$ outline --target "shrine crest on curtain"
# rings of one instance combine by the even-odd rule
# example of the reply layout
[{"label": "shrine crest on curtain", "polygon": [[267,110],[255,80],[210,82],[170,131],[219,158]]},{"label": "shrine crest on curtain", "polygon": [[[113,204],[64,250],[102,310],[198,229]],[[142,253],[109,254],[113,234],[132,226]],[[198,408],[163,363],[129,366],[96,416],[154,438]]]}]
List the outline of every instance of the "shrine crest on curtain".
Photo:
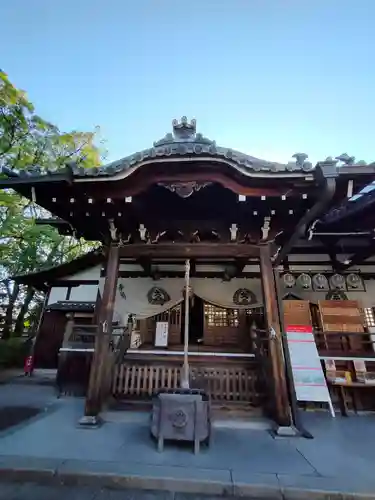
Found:
[{"label": "shrine crest on curtain", "polygon": [[164,305],[165,303],[170,301],[171,299],[169,295],[163,288],[159,287],[152,287],[149,291],[147,295],[148,302],[153,305]]},{"label": "shrine crest on curtain", "polygon": [[250,290],[246,288],[240,288],[234,293],[233,298],[233,303],[242,306],[251,305],[256,303],[257,302],[257,298],[255,294]]}]

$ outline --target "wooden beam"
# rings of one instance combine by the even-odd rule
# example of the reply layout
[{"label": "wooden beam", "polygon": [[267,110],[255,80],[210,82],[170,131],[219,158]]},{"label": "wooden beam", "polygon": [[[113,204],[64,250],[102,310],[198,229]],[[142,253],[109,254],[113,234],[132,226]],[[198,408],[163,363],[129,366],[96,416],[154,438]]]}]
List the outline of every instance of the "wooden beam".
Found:
[{"label": "wooden beam", "polygon": [[191,259],[190,262],[190,276],[192,277],[196,275],[196,261],[195,259]]},{"label": "wooden beam", "polygon": [[335,193],[337,172],[335,168],[336,162],[325,162],[317,166],[314,172],[315,177],[319,182],[321,195],[315,204],[306,212],[304,214],[295,227],[293,232],[278,253],[274,262],[274,267],[278,267],[282,263],[286,256],[290,254],[291,250],[304,235],[308,228],[325,210],[331,201]]},{"label": "wooden beam", "polygon": [[[85,408],[85,416],[94,419],[94,424],[101,410],[103,401],[103,385],[105,381],[107,367],[106,362],[108,359],[109,347],[109,343],[112,331],[112,326],[113,314],[116,296],[119,266],[119,248],[117,244],[112,243],[108,249],[107,272],[105,280],[103,294],[100,306],[98,319],[97,332],[95,340],[95,350],[91,367],[89,384]],[[89,423],[85,421],[81,423]]]},{"label": "wooden beam", "polygon": [[132,244],[123,246],[119,251],[121,258],[129,258],[133,257],[142,258],[179,258],[183,259],[190,258],[250,258],[259,256],[259,246],[247,244],[225,243],[197,243],[193,244],[175,243],[170,244]]},{"label": "wooden beam", "polygon": [[[340,270],[345,270],[351,267],[356,266],[363,265],[364,261],[375,255],[375,237],[368,242],[368,246],[358,251],[354,254],[350,256],[347,260],[340,265]],[[372,262],[371,265],[375,264]]]},{"label": "wooden beam", "polygon": [[151,274],[151,259],[146,257],[142,257],[136,260],[143,269],[147,276],[150,276]]},{"label": "wooden beam", "polygon": [[260,259],[261,275],[264,299],[265,317],[267,326],[269,333],[269,353],[271,362],[272,376],[272,384],[275,412],[275,420],[279,426],[288,426],[292,425],[286,377],[286,371],[282,343],[282,333],[278,307],[276,283],[272,265],[270,248],[266,246],[261,248],[260,253]]},{"label": "wooden beam", "polygon": [[225,269],[224,270],[224,278],[223,276],[224,281],[229,281],[233,278],[238,276],[243,273],[243,270],[246,265],[248,261],[248,259],[236,259],[233,263],[226,265]]},{"label": "wooden beam", "polygon": [[[157,270],[152,272],[152,275],[157,277],[157,279],[166,278],[183,278],[185,274],[184,271],[177,271]],[[223,271],[195,271],[192,277],[199,278],[214,278],[223,279]],[[140,271],[119,271],[119,278],[134,278],[147,277],[151,276],[143,271],[139,270]],[[245,273],[241,273],[236,275],[236,277],[247,278],[260,278],[260,272],[247,272]]]},{"label": "wooden beam", "polygon": [[339,249],[337,245],[338,241],[338,237],[329,236],[331,237],[327,237],[323,238],[321,237],[319,238],[322,243],[322,244],[326,250],[327,254],[329,257],[333,270],[338,271],[341,269],[341,264],[337,258],[338,249]]},{"label": "wooden beam", "polygon": [[167,184],[191,182],[207,183],[206,182],[219,184],[237,194],[241,194],[250,197],[259,197],[263,195],[271,197],[279,197],[288,193],[292,196],[292,190],[294,179],[277,180],[273,181],[269,177],[267,184],[264,181],[253,178],[250,182],[246,176],[239,175],[234,179],[230,170],[226,173],[211,169],[207,171],[183,172],[179,168],[178,172],[172,173],[157,172],[153,167],[152,170],[139,172],[132,178],[121,179],[116,182],[110,181],[98,183],[96,177],[89,182],[85,182],[85,191],[90,195],[94,197],[102,197],[123,198],[126,196],[135,196],[145,191],[151,186],[157,184]]}]

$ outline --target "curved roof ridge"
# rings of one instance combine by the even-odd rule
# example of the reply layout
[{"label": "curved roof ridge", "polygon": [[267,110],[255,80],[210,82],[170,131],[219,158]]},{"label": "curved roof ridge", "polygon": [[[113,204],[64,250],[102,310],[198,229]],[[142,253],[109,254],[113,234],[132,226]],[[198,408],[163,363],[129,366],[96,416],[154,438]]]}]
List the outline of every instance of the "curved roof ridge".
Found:
[{"label": "curved roof ridge", "polygon": [[[151,147],[132,154],[103,166],[91,168],[85,168],[72,162],[60,169],[52,168],[42,172],[38,166],[18,171],[2,168],[2,173],[8,177],[17,178],[23,177],[26,181],[31,177],[50,177],[51,181],[65,180],[70,182],[75,178],[82,181],[97,177],[106,178],[116,178],[130,175],[136,170],[147,164],[154,162],[186,160],[197,161],[211,161],[224,162],[246,176],[259,176],[263,173],[267,176],[277,175],[286,176],[290,174],[300,176],[312,172],[315,168],[311,162],[307,161],[308,155],[304,153],[296,153],[291,157],[295,160],[284,163],[264,160],[241,152],[234,149],[218,146],[215,141],[205,137],[196,131],[196,119],[188,121],[185,115],[179,120],[172,120],[172,132],[167,133],[164,137],[154,142]],[[324,162],[335,163],[341,162],[338,166],[347,168],[356,167],[372,167],[363,161],[354,162],[356,158],[345,153],[334,158],[328,157]]]},{"label": "curved roof ridge", "polygon": [[194,119],[189,122],[184,115],[180,121],[172,120],[172,132],[168,133],[162,138],[154,142],[152,147],[132,154],[101,167],[90,169],[86,169],[78,166],[73,170],[75,175],[82,176],[112,176],[134,167],[143,162],[155,159],[186,156],[198,159],[203,157],[222,158],[234,163],[248,176],[251,172],[273,172],[277,173],[284,172],[309,172],[314,169],[313,164],[307,161],[308,155],[304,153],[297,153],[293,155],[295,162],[291,161],[286,164],[260,159],[230,148],[218,146],[215,141],[207,138],[196,131],[196,120]]}]

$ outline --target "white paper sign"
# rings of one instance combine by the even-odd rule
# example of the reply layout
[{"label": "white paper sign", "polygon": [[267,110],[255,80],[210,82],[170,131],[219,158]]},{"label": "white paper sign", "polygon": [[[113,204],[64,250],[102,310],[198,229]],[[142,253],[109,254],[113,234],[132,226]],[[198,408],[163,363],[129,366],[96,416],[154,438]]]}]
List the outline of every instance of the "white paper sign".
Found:
[{"label": "white paper sign", "polygon": [[169,323],[167,322],[156,322],[155,348],[156,347],[167,347],[168,345],[168,333]]},{"label": "white paper sign", "polygon": [[321,364],[313,333],[311,327],[305,326],[295,326],[289,325],[287,328],[287,339],[291,362],[297,401],[328,402],[332,413],[332,405],[330,396]]}]

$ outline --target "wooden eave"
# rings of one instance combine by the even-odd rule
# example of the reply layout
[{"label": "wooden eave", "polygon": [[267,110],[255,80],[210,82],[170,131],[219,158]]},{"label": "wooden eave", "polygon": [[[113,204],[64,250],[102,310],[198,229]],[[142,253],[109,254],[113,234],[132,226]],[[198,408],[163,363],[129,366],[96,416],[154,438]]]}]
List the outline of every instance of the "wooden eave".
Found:
[{"label": "wooden eave", "polygon": [[[243,244],[193,244],[189,245],[172,243],[150,245],[145,243],[129,245],[120,248],[120,277],[134,278],[154,276],[175,278],[184,276],[183,264],[187,257],[191,260],[191,275],[195,277],[210,278],[223,278],[226,269],[236,268],[232,277],[259,277],[259,271],[244,271],[244,265],[254,266],[259,264],[259,256],[260,246]],[[103,265],[101,276],[105,276],[106,259],[103,253],[96,251],[85,255],[74,260],[56,267],[43,270],[39,272],[13,277],[18,283],[33,286],[38,289],[45,290],[50,286],[77,286],[81,284],[95,284],[96,281],[65,279],[70,276],[74,278],[74,274],[93,267],[99,264]],[[309,241],[302,239],[294,246],[290,254],[290,266],[330,266],[334,263],[330,260],[322,261],[321,259],[311,260],[311,256],[327,254],[327,248],[315,239]],[[364,240],[352,237],[339,239],[338,253],[352,254],[353,262],[351,268],[359,265],[373,267],[375,262],[365,260],[375,255],[375,247],[373,242],[370,248]],[[201,266],[213,265],[223,267],[225,271],[203,271]],[[292,256],[297,255],[306,255],[306,260],[293,261]],[[122,269],[122,264],[133,265],[135,269]],[[348,269],[349,265],[342,265],[340,271]],[[367,276],[375,277],[374,273],[365,272]],[[175,270],[176,265],[180,266],[182,270]],[[332,273],[336,271],[326,271],[326,274]],[[165,266],[172,266],[168,271]]]},{"label": "wooden eave", "polygon": [[24,275],[13,276],[12,279],[16,282],[20,284],[32,286],[38,289],[44,289],[46,285],[65,277],[85,270],[104,262],[105,258],[103,252],[100,250],[96,250],[78,258],[60,265],[42,270],[37,272]]},{"label": "wooden eave", "polygon": [[[191,182],[216,184],[235,194],[247,197],[247,202],[240,212],[247,221],[251,220],[253,233],[259,233],[264,220],[270,215],[274,216],[272,230],[284,231],[285,243],[280,255],[284,258],[309,225],[325,210],[329,211],[348,195],[349,183],[357,192],[375,177],[375,166],[352,165],[336,168],[336,161],[330,158],[317,164],[315,170],[303,154],[295,154],[296,162],[285,165],[273,162],[267,162],[227,148],[217,147],[215,143],[196,133],[194,121],[189,125],[184,117],[180,124],[173,122],[173,133],[154,143],[154,147],[135,154],[109,165],[89,170],[70,164],[63,173],[55,172],[44,175],[6,173],[11,177],[2,187],[12,187],[26,197],[36,198],[36,202],[66,222],[66,224],[54,224],[65,234],[70,231],[69,226],[76,230],[76,235],[87,239],[108,242],[109,232],[109,220],[113,220],[120,233],[126,232],[128,237],[138,230],[138,224],[148,223],[157,233],[179,222],[173,207],[173,201],[162,227],[160,225],[161,217],[152,205],[138,199],[153,186],[162,184],[167,185]],[[334,193],[320,205],[321,188],[327,175],[336,179]],[[204,211],[194,223],[215,225],[229,222],[222,214],[215,219],[204,220]],[[124,198],[134,198],[135,208],[123,205]],[[342,154],[340,160],[349,163],[355,159]],[[233,216],[229,223],[244,223]],[[284,218],[292,212],[294,221]],[[310,200],[301,202],[301,193]],[[258,203],[267,199],[267,204]],[[214,203],[223,203],[220,198]]]},{"label": "wooden eave", "polygon": [[[143,200],[147,199],[147,190],[133,197],[133,202],[128,204],[125,201],[127,192],[122,191],[121,186],[110,184],[116,188],[116,192],[104,190],[107,183],[94,184],[90,189],[88,184],[83,185],[87,188],[82,190],[83,183],[78,185],[74,183],[67,191],[61,184],[52,189],[35,190],[37,203],[68,223],[65,227],[51,221],[54,226],[59,226],[64,233],[69,232],[69,225],[77,230],[77,235],[90,240],[104,240],[108,232],[108,219],[114,219],[116,224],[127,224],[126,220],[138,221],[138,223],[143,223],[157,215],[154,209],[142,209]],[[295,186],[288,181],[285,186],[279,182],[277,188],[275,182],[269,187],[246,187],[251,196],[247,196],[246,202],[241,204],[240,210],[245,213],[248,211],[254,223],[254,212],[259,212],[259,224],[263,224],[263,218],[271,213],[276,207],[287,216],[290,209],[294,208],[296,215],[303,210],[308,210],[310,203],[310,199],[317,195],[317,188],[314,182],[308,181],[301,181]],[[166,188],[159,188],[165,199],[164,203],[179,203],[183,201],[174,193],[170,193]],[[175,226],[173,215],[177,217],[172,208],[167,214],[168,225]],[[231,209],[238,203],[238,198],[231,189],[227,191],[233,193]],[[191,204],[202,193],[195,193],[187,203]],[[309,197],[307,201],[302,199],[302,193],[307,193]],[[211,187],[207,187],[202,195],[205,197]],[[190,174],[188,178],[193,179],[195,174]],[[202,213],[198,222],[202,223]],[[229,223],[239,222],[234,219]],[[157,216],[159,223],[162,217]],[[158,183],[151,184],[148,189]],[[97,221],[93,224],[93,216]],[[281,202],[283,194],[285,201]],[[218,198],[214,203],[220,203]],[[222,221],[227,227],[227,221]],[[214,185],[223,185],[215,183],[213,178]],[[174,181],[178,182],[179,176]],[[159,230],[166,229],[162,226]],[[267,202],[261,201],[266,198]]]},{"label": "wooden eave", "polygon": [[[188,171],[181,172],[182,166],[180,162],[174,172],[166,169],[166,165],[158,164],[155,168],[148,170],[139,170],[129,177],[115,182],[109,178],[87,178],[83,184],[79,178],[69,179],[67,174],[61,175],[55,174],[48,176],[31,176],[23,178],[0,179],[0,188],[12,188],[27,198],[32,199],[31,187],[34,187],[38,204],[51,211],[56,215],[62,217],[60,213],[53,212],[56,207],[52,202],[52,198],[57,198],[68,204],[71,198],[78,198],[82,201],[94,196],[97,200],[108,198],[120,199],[130,196],[135,196],[145,191],[152,185],[160,183],[175,183],[192,181],[217,183],[237,194],[255,198],[263,196],[274,197],[288,196],[289,197],[298,196],[303,190],[311,193],[317,187],[311,174],[287,174],[283,177],[276,177],[272,172],[263,177],[246,177],[240,173],[224,166],[212,165],[207,168],[196,168],[190,163]],[[363,188],[375,175],[363,174],[356,174],[353,166],[352,176],[340,169],[337,181],[337,196],[341,198],[346,195],[349,177],[356,182],[355,192]]]},{"label": "wooden eave", "polygon": [[[374,221],[373,213],[375,206],[375,190],[365,193],[363,193],[360,198],[352,201],[349,199],[345,200],[341,205],[334,207],[321,218],[321,226],[335,226],[345,219],[345,224],[350,224],[350,222],[354,222],[359,230],[364,222],[369,218]],[[372,226],[375,226],[374,222]]]}]

